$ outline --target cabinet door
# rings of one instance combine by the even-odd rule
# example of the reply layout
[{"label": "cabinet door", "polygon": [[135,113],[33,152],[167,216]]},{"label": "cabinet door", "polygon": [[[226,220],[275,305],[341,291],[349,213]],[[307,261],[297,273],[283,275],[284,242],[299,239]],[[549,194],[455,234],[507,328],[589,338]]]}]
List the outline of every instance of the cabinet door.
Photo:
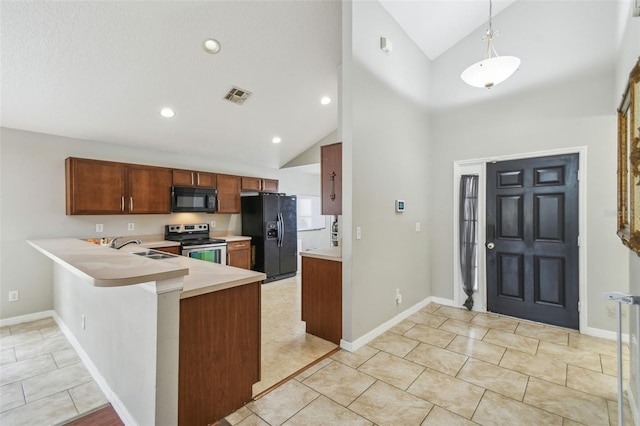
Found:
[{"label": "cabinet door", "polygon": [[261,190],[261,178],[243,177],[241,179],[241,190],[244,191],[255,191],[257,192]]},{"label": "cabinet door", "polygon": [[122,214],[124,209],[125,181],[125,165],[121,163],[73,158],[67,158],[65,163],[66,169],[66,215],[93,214]]},{"label": "cabinet door", "polygon": [[278,188],[279,182],[278,180],[268,179],[262,179],[262,191],[265,192],[278,192]]},{"label": "cabinet door", "polygon": [[172,178],[173,186],[195,186],[195,174],[193,171],[185,170],[178,170],[174,169],[172,172]]},{"label": "cabinet door", "polygon": [[321,191],[322,193],[321,204],[322,215],[338,215],[342,214],[342,143],[337,143],[331,145],[321,146]]},{"label": "cabinet door", "polygon": [[181,254],[180,250],[180,246],[169,246],[165,247],[156,247],[152,249],[155,250],[173,254],[179,255]]},{"label": "cabinet door", "polygon": [[217,194],[219,206],[217,213],[240,213],[241,208],[240,205],[240,177],[227,175],[217,175],[217,188],[218,192]]},{"label": "cabinet door", "polygon": [[194,172],[195,178],[196,186],[203,187],[212,188],[216,188],[217,184],[217,175],[213,173],[203,172]]},{"label": "cabinet door", "polygon": [[164,213],[171,213],[171,201],[170,190],[172,182],[172,173],[171,169],[132,165],[127,167],[128,173],[128,190],[127,199],[125,199],[126,208],[129,213],[143,214]]},{"label": "cabinet door", "polygon": [[245,241],[229,242],[227,245],[227,265],[247,269],[251,269],[251,247],[250,249],[251,242],[249,240]]}]

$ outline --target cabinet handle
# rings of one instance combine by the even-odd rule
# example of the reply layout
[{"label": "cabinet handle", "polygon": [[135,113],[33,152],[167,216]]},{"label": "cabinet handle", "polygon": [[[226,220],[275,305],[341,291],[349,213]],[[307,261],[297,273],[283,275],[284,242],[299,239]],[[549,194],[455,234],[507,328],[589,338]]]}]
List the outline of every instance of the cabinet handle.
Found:
[{"label": "cabinet handle", "polygon": [[124,202],[125,197],[123,196],[121,196],[121,211],[124,212],[124,204],[125,200]]},{"label": "cabinet handle", "polygon": [[197,186],[200,186],[200,175],[198,171],[197,176]]},{"label": "cabinet handle", "polygon": [[220,200],[218,197],[217,202],[217,209],[215,210],[220,211]]},{"label": "cabinet handle", "polygon": [[194,184],[194,174],[195,173],[191,172],[191,186],[195,185]]},{"label": "cabinet handle", "polygon": [[130,200],[130,212],[133,212],[133,198],[131,195]]},{"label": "cabinet handle", "polygon": [[335,171],[332,171],[329,175],[329,177],[331,185],[330,199],[333,201],[335,201],[336,196],[335,189],[335,179],[336,175]]}]

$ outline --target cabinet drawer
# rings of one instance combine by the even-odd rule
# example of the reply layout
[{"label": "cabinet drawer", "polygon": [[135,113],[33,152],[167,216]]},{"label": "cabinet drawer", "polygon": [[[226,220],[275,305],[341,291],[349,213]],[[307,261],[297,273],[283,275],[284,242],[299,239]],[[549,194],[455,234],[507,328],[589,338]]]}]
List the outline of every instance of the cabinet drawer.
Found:
[{"label": "cabinet drawer", "polygon": [[228,242],[227,245],[227,251],[242,250],[246,250],[250,249],[251,241],[249,240],[245,240],[247,241],[240,241]]}]

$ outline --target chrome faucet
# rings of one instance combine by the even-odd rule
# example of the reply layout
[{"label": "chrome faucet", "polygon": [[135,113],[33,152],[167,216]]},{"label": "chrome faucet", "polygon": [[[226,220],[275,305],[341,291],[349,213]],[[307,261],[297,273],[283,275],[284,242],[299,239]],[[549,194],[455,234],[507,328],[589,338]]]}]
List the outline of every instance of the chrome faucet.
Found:
[{"label": "chrome faucet", "polygon": [[134,239],[123,242],[125,243],[120,244],[116,244],[116,241],[122,237],[117,237],[113,239],[112,239],[109,245],[112,248],[119,249],[129,244],[133,243],[138,244],[142,244],[142,241],[139,239]]}]

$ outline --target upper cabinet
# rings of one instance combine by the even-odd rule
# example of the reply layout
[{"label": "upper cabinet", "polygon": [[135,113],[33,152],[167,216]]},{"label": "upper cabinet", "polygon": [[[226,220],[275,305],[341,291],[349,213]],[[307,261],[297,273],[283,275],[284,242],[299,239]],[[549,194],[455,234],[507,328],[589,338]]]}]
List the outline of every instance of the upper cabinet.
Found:
[{"label": "upper cabinet", "polygon": [[216,174],[207,172],[183,170],[173,169],[173,186],[184,186],[191,187],[189,186],[199,187],[216,188]]},{"label": "upper cabinet", "polygon": [[241,209],[240,190],[241,178],[237,176],[217,174],[217,190],[218,208],[217,213],[240,213]]},{"label": "upper cabinet", "polygon": [[321,190],[322,194],[321,203],[321,213],[324,215],[342,215],[342,143],[334,143],[336,144],[326,145],[321,147]]},{"label": "upper cabinet", "polygon": [[241,177],[241,191],[264,192],[278,192],[279,181],[274,179],[266,179],[251,177]]},{"label": "upper cabinet", "polygon": [[71,215],[125,214],[169,214],[171,209],[170,190],[172,179],[171,169],[164,168],[76,158],[67,158],[65,163],[66,171],[66,214]]}]

